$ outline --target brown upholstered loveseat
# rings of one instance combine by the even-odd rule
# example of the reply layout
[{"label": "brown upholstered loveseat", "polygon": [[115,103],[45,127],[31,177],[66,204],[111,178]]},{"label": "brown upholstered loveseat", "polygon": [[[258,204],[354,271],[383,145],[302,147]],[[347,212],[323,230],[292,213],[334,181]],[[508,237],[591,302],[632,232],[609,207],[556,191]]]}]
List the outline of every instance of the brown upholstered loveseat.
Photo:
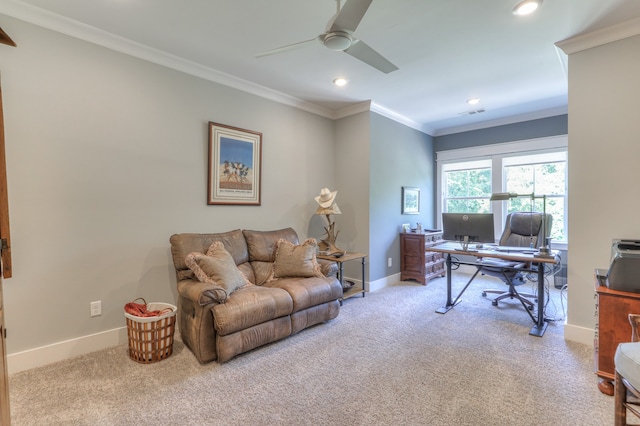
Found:
[{"label": "brown upholstered loveseat", "polygon": [[[274,279],[273,274],[279,240],[283,239],[298,246],[299,242],[296,232],[290,228],[274,231],[236,230],[224,233],[210,234],[175,234],[170,237],[172,255],[176,272],[179,297],[178,304],[178,324],[182,340],[202,363],[212,361],[224,362],[237,355],[296,333],[307,327],[335,318],[339,312],[339,300],[342,296],[342,288],[336,277],[337,267],[335,263],[317,259],[321,272],[312,277],[287,277]],[[220,241],[239,269],[250,282],[227,295],[213,282],[201,282],[187,265],[186,258],[190,253],[205,254],[215,241]]]}]

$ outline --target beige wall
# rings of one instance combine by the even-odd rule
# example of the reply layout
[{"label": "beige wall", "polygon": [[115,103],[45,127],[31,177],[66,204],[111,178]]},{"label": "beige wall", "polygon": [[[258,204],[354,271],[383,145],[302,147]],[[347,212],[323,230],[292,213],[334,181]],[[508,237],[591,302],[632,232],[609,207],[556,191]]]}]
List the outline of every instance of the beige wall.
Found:
[{"label": "beige wall", "polygon": [[[238,228],[269,229],[292,226],[305,238],[316,206],[313,198],[323,186],[335,186],[334,122],[296,109],[27,24],[4,16],[1,27],[18,43],[17,49],[1,45],[0,60],[5,117],[14,278],[5,280],[4,290],[9,354],[124,327],[123,305],[141,295],[149,301],[174,302],[176,294],[168,238],[174,232],[217,232]],[[262,207],[206,205],[208,120],[263,132],[262,173]],[[90,319],[89,303],[101,299],[103,315]]]},{"label": "beige wall", "polygon": [[640,123],[637,104],[640,94],[638,79],[640,75],[640,35],[572,54],[569,58],[569,229],[568,312],[566,335],[574,341],[573,336],[593,336],[594,320],[594,268],[608,267],[612,238],[629,238],[640,239],[640,222],[638,218],[640,207],[637,170],[640,159]]}]

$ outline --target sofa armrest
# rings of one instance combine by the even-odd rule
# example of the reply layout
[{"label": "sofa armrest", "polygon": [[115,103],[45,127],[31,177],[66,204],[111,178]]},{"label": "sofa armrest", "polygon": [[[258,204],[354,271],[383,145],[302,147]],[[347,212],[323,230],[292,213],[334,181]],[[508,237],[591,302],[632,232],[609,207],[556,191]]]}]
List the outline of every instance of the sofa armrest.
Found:
[{"label": "sofa armrest", "polygon": [[322,259],[318,258],[317,260],[321,268],[321,272],[327,277],[337,276],[338,268],[338,263],[330,260]]},{"label": "sofa armrest", "polygon": [[226,301],[227,295],[226,291],[221,287],[213,283],[207,283],[194,280],[183,280],[178,283],[178,291],[181,296],[193,301],[201,306],[205,306],[214,303],[223,303]]}]

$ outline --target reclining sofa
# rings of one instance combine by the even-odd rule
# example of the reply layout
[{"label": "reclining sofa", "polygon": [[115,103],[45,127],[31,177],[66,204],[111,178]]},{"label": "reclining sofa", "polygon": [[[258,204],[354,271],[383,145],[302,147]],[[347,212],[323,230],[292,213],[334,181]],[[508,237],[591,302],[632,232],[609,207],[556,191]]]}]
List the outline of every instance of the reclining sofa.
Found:
[{"label": "reclining sofa", "polygon": [[[277,341],[311,326],[338,317],[339,301],[343,294],[342,286],[336,277],[338,268],[335,263],[315,258],[315,240],[308,240],[300,244],[296,232],[291,228],[272,231],[233,230],[229,232],[212,234],[196,234],[192,233],[174,234],[170,238],[172,256],[176,272],[178,293],[178,324],[182,340],[201,363],[213,361],[226,362],[235,356],[271,342]],[[235,288],[229,288],[228,282],[242,280]],[[216,264],[207,254],[219,256]],[[197,262],[206,273],[199,272]]]}]

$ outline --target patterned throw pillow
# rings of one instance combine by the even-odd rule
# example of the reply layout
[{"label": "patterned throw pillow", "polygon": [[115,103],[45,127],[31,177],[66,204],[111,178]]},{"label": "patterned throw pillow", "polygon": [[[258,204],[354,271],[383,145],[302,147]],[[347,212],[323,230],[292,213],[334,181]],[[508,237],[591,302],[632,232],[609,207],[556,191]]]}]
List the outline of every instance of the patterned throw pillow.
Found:
[{"label": "patterned throw pillow", "polygon": [[248,285],[252,285],[236,265],[230,253],[224,247],[223,243],[219,241],[214,241],[205,254],[194,252],[190,253],[186,256],[185,263],[194,273],[197,278],[202,282],[215,284],[225,290],[227,296],[237,289]]},{"label": "patterned throw pillow", "polygon": [[298,277],[323,277],[320,266],[316,259],[317,241],[311,237],[298,246],[284,239],[280,239],[277,244],[274,266],[273,278]]}]

